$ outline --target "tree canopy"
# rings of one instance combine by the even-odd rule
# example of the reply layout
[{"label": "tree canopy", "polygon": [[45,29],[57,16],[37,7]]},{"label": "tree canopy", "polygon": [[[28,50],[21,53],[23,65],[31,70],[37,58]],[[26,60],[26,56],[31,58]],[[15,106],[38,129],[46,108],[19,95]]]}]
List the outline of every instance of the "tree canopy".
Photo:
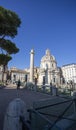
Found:
[{"label": "tree canopy", "polygon": [[20,49],[16,46],[17,45],[10,40],[6,38],[9,38],[7,37],[14,38],[18,33],[18,27],[20,27],[21,21],[17,14],[14,12],[10,10],[8,10],[0,6],[0,65],[7,65],[10,60],[12,59],[11,54],[16,54],[19,50]]},{"label": "tree canopy", "polygon": [[16,34],[17,36],[17,31],[18,27],[20,27],[21,22],[17,14],[16,13],[6,9],[0,6],[0,36],[2,37],[6,36],[15,37]]}]

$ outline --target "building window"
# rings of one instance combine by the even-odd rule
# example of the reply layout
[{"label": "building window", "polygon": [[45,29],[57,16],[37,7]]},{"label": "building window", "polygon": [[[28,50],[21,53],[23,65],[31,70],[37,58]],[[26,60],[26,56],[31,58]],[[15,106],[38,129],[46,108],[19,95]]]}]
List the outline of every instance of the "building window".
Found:
[{"label": "building window", "polygon": [[43,76],[43,85],[45,85],[45,76]]},{"label": "building window", "polygon": [[55,78],[53,79],[54,81],[55,84]]},{"label": "building window", "polygon": [[53,63],[52,66],[53,68]]},{"label": "building window", "polygon": [[27,75],[25,75],[25,80],[27,83]]}]

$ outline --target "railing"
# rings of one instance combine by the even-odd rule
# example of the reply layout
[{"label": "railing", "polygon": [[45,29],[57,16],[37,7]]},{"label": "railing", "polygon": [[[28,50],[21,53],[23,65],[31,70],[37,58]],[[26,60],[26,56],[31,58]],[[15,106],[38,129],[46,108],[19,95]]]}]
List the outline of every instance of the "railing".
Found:
[{"label": "railing", "polygon": [[[32,109],[27,110],[29,111],[30,118],[31,124],[31,126],[32,130],[62,130],[62,122],[65,122],[63,123],[65,128],[64,130],[70,127],[70,128],[75,125],[76,121],[76,112],[74,112],[74,109],[75,106],[74,105],[75,101],[76,100],[70,99],[65,101],[64,101],[51,104],[46,105],[46,100],[45,103],[45,107],[44,105],[40,106],[41,107],[36,107],[37,105]],[[53,112],[53,109],[57,110],[54,108],[60,107],[60,105],[63,105],[63,107],[66,103],[67,105],[63,111],[59,113],[58,114],[58,115],[55,114],[56,112],[54,114],[50,113]],[[68,111],[70,110],[68,109],[72,109],[73,111],[69,112]],[[63,108],[64,107],[60,108],[63,109]],[[43,104],[43,102],[41,103]],[[68,114],[66,113],[70,113]]]},{"label": "railing", "polygon": [[30,125],[30,121],[28,120],[26,120],[24,116],[20,116],[20,121],[22,124],[22,130],[31,130]]}]

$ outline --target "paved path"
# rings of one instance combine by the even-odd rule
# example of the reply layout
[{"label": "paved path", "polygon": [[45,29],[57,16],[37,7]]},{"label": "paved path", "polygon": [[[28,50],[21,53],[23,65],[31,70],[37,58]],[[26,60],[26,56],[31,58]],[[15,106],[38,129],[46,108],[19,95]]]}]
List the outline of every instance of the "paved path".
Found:
[{"label": "paved path", "polygon": [[31,107],[34,101],[39,101],[37,100],[48,98],[53,98],[49,95],[36,92],[23,89],[18,90],[16,89],[10,89],[8,86],[8,89],[0,89],[0,130],[3,130],[3,126],[4,116],[6,112],[6,110],[8,106],[9,103],[14,99],[18,97],[19,98],[20,98],[26,103],[27,109]]},{"label": "paved path", "polygon": [[[24,89],[20,89],[18,90],[14,88],[13,89],[9,87],[2,89],[0,89],[0,130],[3,130],[3,126],[4,118],[6,111],[7,108],[10,102],[16,98],[21,98],[26,104],[27,109],[32,107],[34,100],[35,102],[40,100],[41,99],[50,99],[48,98],[52,99],[51,98],[55,99],[51,101],[52,103],[56,102],[55,103],[59,101],[60,99],[60,101],[65,100],[67,100],[65,98],[55,97],[50,95],[37,92],[31,91]],[[58,113],[59,110],[59,114],[61,110],[67,106],[65,105],[61,106],[63,107],[57,107],[57,106],[53,108],[57,110],[54,110]]]}]

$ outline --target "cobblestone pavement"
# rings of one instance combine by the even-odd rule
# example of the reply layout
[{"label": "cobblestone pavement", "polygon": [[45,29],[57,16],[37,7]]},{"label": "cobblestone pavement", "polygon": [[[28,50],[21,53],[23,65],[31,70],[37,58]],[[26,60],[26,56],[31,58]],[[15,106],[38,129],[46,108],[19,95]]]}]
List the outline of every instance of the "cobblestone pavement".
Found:
[{"label": "cobblestone pavement", "polygon": [[0,89],[0,130],[3,130],[3,126],[4,118],[6,111],[7,108],[9,104],[13,99],[17,98],[21,98],[26,104],[27,110],[29,107],[30,109],[34,101],[38,101],[38,100],[47,98],[51,98],[51,96],[49,95],[36,92],[23,89],[18,90],[16,89],[12,89],[11,87],[11,90],[9,86],[6,90],[6,88],[4,89]]}]

